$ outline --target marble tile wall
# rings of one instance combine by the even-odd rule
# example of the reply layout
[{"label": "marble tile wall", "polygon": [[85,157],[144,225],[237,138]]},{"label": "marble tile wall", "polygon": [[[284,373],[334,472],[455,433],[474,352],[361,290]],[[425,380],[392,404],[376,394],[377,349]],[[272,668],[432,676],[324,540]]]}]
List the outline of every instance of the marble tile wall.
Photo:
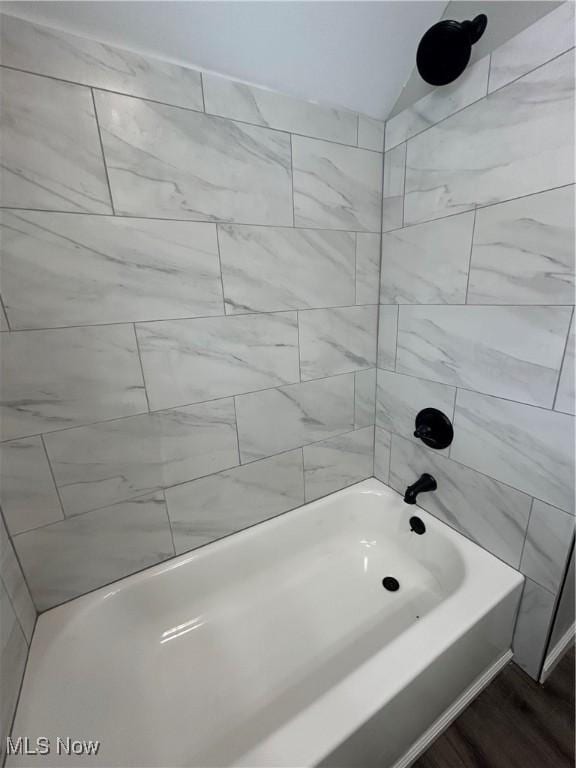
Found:
[{"label": "marble tile wall", "polygon": [[[141,569],[247,527],[373,474],[384,124],[355,112],[313,104],[5,16],[1,18],[2,159],[0,321],[3,364],[0,369],[0,499],[11,543],[21,563],[36,607],[41,611]],[[30,623],[21,606],[2,597],[2,611],[23,621],[2,640],[12,659],[22,659]]]},{"label": "marble tile wall", "polygon": [[[514,640],[516,662],[537,679],[545,651],[549,628],[574,533],[574,81],[574,3],[566,3],[471,68],[454,85],[436,91],[386,123],[374,475],[401,492],[423,472],[432,472],[439,484],[436,492],[419,497],[423,507],[521,572],[527,577]],[[448,449],[432,452],[413,436],[415,414],[424,407],[437,407],[453,420],[456,438]]]},{"label": "marble tile wall", "polygon": [[0,514],[0,668],[1,684],[0,707],[0,764],[4,763],[6,737],[10,732],[22,681],[37,616],[37,612],[1,513]]}]

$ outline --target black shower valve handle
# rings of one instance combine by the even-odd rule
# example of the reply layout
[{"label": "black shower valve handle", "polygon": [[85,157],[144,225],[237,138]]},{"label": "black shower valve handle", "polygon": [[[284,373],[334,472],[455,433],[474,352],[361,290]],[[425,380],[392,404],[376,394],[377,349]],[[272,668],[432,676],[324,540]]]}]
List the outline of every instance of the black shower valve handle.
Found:
[{"label": "black shower valve handle", "polygon": [[418,413],[415,420],[415,428],[413,433],[414,437],[422,440],[424,444],[430,448],[437,450],[443,449],[449,446],[453,439],[453,428],[449,419],[445,414],[438,410],[433,408],[425,408]]},{"label": "black shower valve handle", "polygon": [[420,424],[414,432],[414,437],[421,439],[425,437],[433,440],[432,432],[433,432],[432,428],[428,425],[424,424]]}]

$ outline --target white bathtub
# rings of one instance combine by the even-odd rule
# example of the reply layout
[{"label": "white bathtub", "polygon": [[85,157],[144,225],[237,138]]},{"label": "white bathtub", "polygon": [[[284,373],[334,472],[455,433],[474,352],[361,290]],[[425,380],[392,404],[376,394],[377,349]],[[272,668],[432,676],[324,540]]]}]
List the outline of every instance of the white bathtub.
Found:
[{"label": "white bathtub", "polygon": [[[510,657],[511,638],[523,577],[419,508],[407,506],[397,494],[374,478],[42,614],[34,636],[13,735],[50,738],[53,750],[48,756],[8,757],[8,766],[306,766],[404,766],[459,707]],[[54,754],[57,737],[101,741],[98,756],[78,758]],[[424,536],[411,533],[408,520],[415,513],[427,524]],[[393,576],[401,583],[398,592],[385,591],[381,583],[384,576]]]}]

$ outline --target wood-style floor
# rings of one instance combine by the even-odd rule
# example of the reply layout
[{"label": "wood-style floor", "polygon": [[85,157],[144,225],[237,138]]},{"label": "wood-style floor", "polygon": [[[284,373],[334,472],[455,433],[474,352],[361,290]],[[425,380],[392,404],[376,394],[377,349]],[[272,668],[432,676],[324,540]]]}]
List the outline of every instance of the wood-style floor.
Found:
[{"label": "wood-style floor", "polygon": [[574,768],[574,755],[575,659],[573,650],[566,654],[543,686],[538,685],[515,665],[511,664],[498,676],[413,766],[413,768]]}]

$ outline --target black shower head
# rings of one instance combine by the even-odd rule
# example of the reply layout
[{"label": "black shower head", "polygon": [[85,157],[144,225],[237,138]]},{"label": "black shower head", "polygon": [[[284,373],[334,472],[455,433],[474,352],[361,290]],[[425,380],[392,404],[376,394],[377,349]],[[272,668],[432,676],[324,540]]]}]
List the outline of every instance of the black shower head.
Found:
[{"label": "black shower head", "polygon": [[424,35],[419,44],[416,58],[418,71],[424,80],[433,85],[445,85],[453,81],[462,74],[468,64],[471,53],[471,46],[479,40],[487,27],[487,15],[481,14],[471,21],[458,22],[451,20],[444,20],[432,26]]}]

